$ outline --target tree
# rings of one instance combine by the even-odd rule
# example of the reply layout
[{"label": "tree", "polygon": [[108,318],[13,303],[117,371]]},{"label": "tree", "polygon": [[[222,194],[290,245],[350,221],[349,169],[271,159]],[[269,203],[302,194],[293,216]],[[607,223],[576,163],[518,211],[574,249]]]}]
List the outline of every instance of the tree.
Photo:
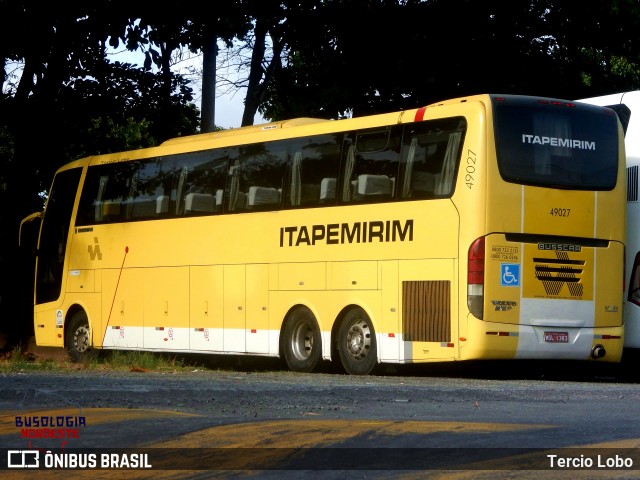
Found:
[{"label": "tree", "polygon": [[[268,90],[281,66],[283,52],[287,45],[289,19],[293,16],[299,15],[298,11],[311,11],[321,4],[322,0],[309,1],[302,3],[293,1],[271,0],[248,0],[242,4],[246,11],[244,30],[240,29],[235,30],[235,36],[239,41],[235,43],[228,39],[223,39],[227,46],[227,53],[224,59],[217,62],[241,75],[232,79],[219,76],[216,82],[225,90],[235,90],[246,89],[245,102],[242,119],[242,126],[251,125],[257,112],[265,113],[264,105]],[[214,56],[204,54],[204,72],[209,72],[209,78],[214,77],[213,68]],[[203,123],[204,121],[204,110],[207,104],[203,94]],[[214,96],[210,89],[203,87],[203,92],[209,91],[209,95]]]},{"label": "tree", "polygon": [[[153,74],[122,64],[108,62],[105,53],[107,40],[126,30],[131,23],[121,8],[113,8],[118,2],[105,0],[84,6],[70,6],[64,9],[25,0],[18,3],[0,2],[0,18],[7,29],[2,31],[4,79],[9,81],[0,100],[0,219],[3,227],[0,231],[1,270],[7,272],[21,272],[21,265],[13,263],[17,258],[17,233],[20,219],[29,213],[43,209],[42,193],[48,189],[54,171],[64,163],[83,155],[154,145],[168,137],[196,132],[197,112],[192,103],[191,91],[182,79],[174,75]],[[2,324],[9,322],[9,330],[17,329],[24,324],[14,321],[26,312],[14,302],[19,296],[6,293],[12,289],[11,277],[5,275],[0,280]],[[8,77],[6,68],[13,61],[20,61],[24,67],[20,76]]]},{"label": "tree", "polygon": [[339,118],[347,114],[359,115],[420,106],[444,99],[484,92],[515,93],[575,98],[604,93],[603,88],[626,89],[637,88],[639,48],[629,33],[638,30],[638,4],[632,0],[617,0],[612,3],[545,0],[482,1],[472,0],[336,0],[322,2],[314,9],[295,11],[288,15],[282,68],[277,69],[261,108],[266,116],[277,119],[295,116],[318,116],[326,118]]},{"label": "tree", "polygon": [[215,129],[214,119],[215,113],[215,83],[215,70],[217,51],[217,38],[221,39],[229,46],[234,37],[245,35],[251,27],[244,9],[244,0],[217,1],[213,16],[208,5],[196,2],[185,9],[184,2],[174,2],[161,10],[150,8],[140,12],[139,21],[136,29],[137,37],[132,41],[131,34],[127,35],[129,48],[146,45],[146,57],[145,68],[150,69],[152,64],[158,66],[164,75],[171,76],[171,53],[184,47],[193,53],[203,52],[203,82],[207,82],[202,89],[203,95],[202,104],[203,116],[201,124],[201,131],[211,131]]},{"label": "tree", "polygon": [[557,43],[552,55],[562,74],[571,76],[579,79],[574,98],[580,98],[636,89],[640,84],[640,46],[631,32],[637,32],[640,28],[640,4],[634,0],[614,0],[606,3],[591,2],[587,5],[579,2],[554,2],[546,17]]}]

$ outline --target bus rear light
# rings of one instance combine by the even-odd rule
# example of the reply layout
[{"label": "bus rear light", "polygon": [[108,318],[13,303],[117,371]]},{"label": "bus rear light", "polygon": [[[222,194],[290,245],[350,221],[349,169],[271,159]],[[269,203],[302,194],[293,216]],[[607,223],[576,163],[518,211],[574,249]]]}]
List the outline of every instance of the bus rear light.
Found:
[{"label": "bus rear light", "polygon": [[469,249],[468,256],[468,275],[467,280],[468,290],[467,301],[469,310],[477,319],[483,319],[484,285],[484,269],[485,247],[485,239],[482,237],[475,240]]},{"label": "bus rear light", "polygon": [[542,105],[550,105],[554,106],[567,107],[571,108],[576,107],[576,104],[572,102],[559,101],[553,100],[549,100],[541,99],[537,102]]}]

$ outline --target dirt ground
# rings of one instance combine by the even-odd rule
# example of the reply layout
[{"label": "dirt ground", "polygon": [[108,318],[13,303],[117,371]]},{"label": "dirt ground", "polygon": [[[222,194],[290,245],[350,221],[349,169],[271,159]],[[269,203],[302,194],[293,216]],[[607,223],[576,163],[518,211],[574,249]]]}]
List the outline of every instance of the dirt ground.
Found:
[{"label": "dirt ground", "polygon": [[[30,337],[21,343],[20,348],[21,354],[26,360],[39,361],[50,361],[61,362],[68,361],[68,357],[66,351],[62,348],[46,347],[36,346],[35,337]],[[7,335],[0,333],[0,358],[9,358],[14,354],[14,350],[19,346],[10,341]]]}]

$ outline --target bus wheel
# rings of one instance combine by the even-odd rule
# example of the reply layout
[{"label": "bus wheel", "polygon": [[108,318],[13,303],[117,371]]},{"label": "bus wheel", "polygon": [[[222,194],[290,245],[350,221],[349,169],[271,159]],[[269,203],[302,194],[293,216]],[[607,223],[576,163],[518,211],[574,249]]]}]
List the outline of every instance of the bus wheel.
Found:
[{"label": "bus wheel", "polygon": [[341,362],[347,373],[354,375],[369,375],[377,363],[377,347],[375,333],[373,326],[367,314],[361,308],[356,308],[349,311],[346,315],[340,327],[338,335],[338,348]]},{"label": "bus wheel", "polygon": [[285,360],[288,367],[291,371],[300,372],[311,372],[316,366],[321,356],[321,333],[317,322],[312,312],[306,308],[299,307],[292,311],[287,320],[283,333],[283,351]]},{"label": "bus wheel", "polygon": [[82,361],[89,359],[92,351],[90,344],[90,331],[87,317],[85,311],[79,311],[72,316],[68,327],[65,334],[65,347],[72,362],[76,363]]}]

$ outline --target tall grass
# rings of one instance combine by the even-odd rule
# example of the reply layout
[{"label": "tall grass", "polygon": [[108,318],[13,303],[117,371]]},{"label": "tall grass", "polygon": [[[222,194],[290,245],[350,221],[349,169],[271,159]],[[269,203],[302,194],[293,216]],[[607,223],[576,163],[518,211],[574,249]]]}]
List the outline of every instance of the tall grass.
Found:
[{"label": "tall grass", "polygon": [[115,350],[102,352],[98,358],[94,368],[107,365],[110,369],[119,370],[146,371],[169,371],[183,369],[189,367],[184,360],[177,357],[159,353],[136,351],[123,351]]},{"label": "tall grass", "polygon": [[36,361],[35,357],[23,351],[21,346],[17,345],[9,352],[4,354],[4,355],[0,360],[0,371],[14,371],[37,370],[52,370],[57,368],[56,362],[49,359],[44,359],[40,361]]},{"label": "tall grass", "polygon": [[40,358],[32,353],[23,351],[22,346],[17,346],[0,357],[0,371],[11,372],[31,370],[52,370],[75,369],[129,371],[153,371],[158,372],[177,371],[183,369],[193,368],[193,366],[186,363],[184,359],[159,353],[132,351],[104,351],[92,356],[86,362],[72,363],[68,358],[54,360],[49,358]]}]

